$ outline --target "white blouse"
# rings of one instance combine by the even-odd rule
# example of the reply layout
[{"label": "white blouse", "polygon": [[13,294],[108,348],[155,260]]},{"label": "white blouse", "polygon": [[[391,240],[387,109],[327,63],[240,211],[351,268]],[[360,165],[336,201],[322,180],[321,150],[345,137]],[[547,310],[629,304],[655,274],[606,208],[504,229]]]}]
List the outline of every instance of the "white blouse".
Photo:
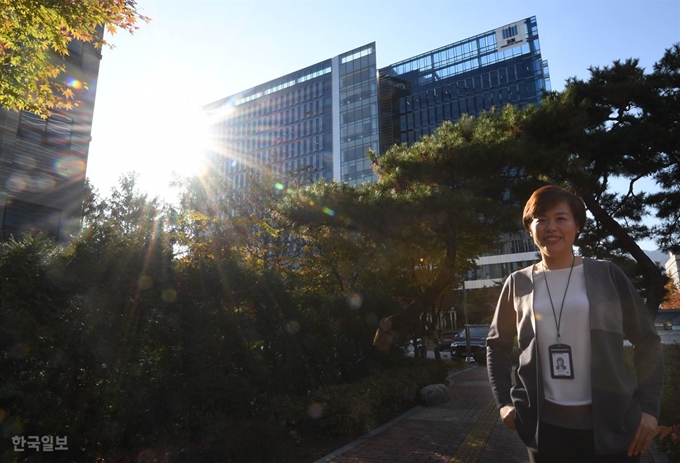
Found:
[{"label": "white blouse", "polygon": [[[534,287],[533,304],[545,397],[548,401],[564,406],[587,405],[592,403],[591,382],[591,350],[589,304],[586,292],[585,277],[582,264],[575,266],[569,279],[570,268],[551,270],[545,270],[540,263],[534,269]],[[556,316],[559,321],[563,297],[564,301],[560,326],[561,344],[571,346],[571,366],[573,370],[573,379],[560,379],[552,378],[551,371],[553,360],[549,353],[549,346],[557,344]]]}]

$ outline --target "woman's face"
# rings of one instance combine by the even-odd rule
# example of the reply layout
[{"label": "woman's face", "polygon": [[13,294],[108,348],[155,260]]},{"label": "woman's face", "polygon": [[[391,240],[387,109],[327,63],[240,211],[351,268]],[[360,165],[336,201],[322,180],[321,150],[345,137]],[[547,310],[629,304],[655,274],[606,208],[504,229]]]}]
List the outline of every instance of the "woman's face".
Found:
[{"label": "woman's face", "polygon": [[573,251],[573,244],[579,230],[570,207],[567,202],[561,202],[554,207],[546,211],[542,214],[534,216],[530,226],[531,234],[535,243],[538,247],[543,255],[552,258],[571,256]]}]

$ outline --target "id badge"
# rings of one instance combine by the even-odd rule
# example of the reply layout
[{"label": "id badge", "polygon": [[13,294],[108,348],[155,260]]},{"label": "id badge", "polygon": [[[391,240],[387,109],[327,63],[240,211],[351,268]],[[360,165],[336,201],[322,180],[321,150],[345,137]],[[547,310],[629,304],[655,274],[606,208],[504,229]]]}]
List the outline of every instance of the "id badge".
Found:
[{"label": "id badge", "polygon": [[551,367],[551,377],[554,379],[574,379],[573,369],[571,349],[570,346],[563,344],[557,344],[549,346],[549,351]]}]

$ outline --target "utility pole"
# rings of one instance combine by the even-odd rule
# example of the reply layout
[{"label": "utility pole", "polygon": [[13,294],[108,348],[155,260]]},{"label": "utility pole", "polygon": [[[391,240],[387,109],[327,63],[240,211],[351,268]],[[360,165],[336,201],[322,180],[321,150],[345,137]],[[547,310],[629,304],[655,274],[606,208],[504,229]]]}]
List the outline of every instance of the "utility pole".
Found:
[{"label": "utility pole", "polygon": [[465,363],[475,363],[475,358],[471,355],[470,336],[470,332],[468,320],[467,302],[465,284],[464,275],[462,282],[463,300],[463,305],[465,322],[466,340],[466,354]]}]

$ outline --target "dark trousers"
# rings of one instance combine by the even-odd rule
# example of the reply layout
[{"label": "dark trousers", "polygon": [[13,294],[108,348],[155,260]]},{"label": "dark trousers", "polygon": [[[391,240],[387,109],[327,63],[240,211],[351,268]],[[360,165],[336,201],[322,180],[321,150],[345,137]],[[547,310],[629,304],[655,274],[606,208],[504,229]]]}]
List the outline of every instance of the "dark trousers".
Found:
[{"label": "dark trousers", "polygon": [[530,463],[640,463],[640,456],[628,457],[626,452],[612,455],[595,455],[594,439],[592,430],[580,430],[564,428],[542,423],[540,423],[539,432],[539,453],[528,449]]}]

